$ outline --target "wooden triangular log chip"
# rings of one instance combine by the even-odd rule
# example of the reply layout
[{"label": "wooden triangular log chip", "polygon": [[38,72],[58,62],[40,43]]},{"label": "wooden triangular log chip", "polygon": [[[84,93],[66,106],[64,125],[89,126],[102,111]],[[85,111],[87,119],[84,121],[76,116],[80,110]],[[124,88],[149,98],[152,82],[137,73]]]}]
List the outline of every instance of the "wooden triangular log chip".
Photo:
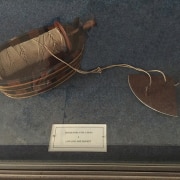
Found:
[{"label": "wooden triangular log chip", "polygon": [[151,86],[148,86],[149,81],[149,77],[147,75],[143,74],[130,74],[128,78],[129,85],[131,89],[134,94],[143,104],[152,109],[161,113],[172,116],[176,117],[178,116],[177,112],[176,95],[176,91],[173,79],[169,77],[166,77],[166,83],[164,80],[162,76],[160,76],[152,75],[152,82]]}]

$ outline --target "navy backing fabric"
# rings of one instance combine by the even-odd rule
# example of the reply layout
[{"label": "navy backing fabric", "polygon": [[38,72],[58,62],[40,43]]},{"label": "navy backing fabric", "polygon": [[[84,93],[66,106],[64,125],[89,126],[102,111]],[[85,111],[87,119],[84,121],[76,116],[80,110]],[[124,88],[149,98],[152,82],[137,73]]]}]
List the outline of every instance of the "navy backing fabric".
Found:
[{"label": "navy backing fabric", "polygon": [[[170,149],[179,148],[180,144],[180,118],[169,117],[158,113],[146,107],[140,102],[136,98],[132,93],[128,85],[128,74],[137,72],[122,68],[117,68],[105,71],[101,74],[81,75],[77,74],[72,78],[58,87],[48,92],[28,99],[17,100],[11,99],[0,93],[0,120],[1,124],[0,129],[0,144],[3,157],[15,157],[15,155],[9,156],[10,151],[15,149],[26,152],[29,146],[37,147],[47,148],[49,140],[52,123],[83,124],[90,123],[107,124],[108,142],[108,147],[118,147],[120,152],[131,154],[134,147],[136,153],[138,147],[154,148],[158,146],[160,151],[166,152],[166,147],[171,148],[167,150],[169,160],[171,153],[179,151],[175,149],[171,151]],[[88,32],[88,37],[81,65],[82,69],[88,70],[96,67],[120,63],[130,64],[134,66],[146,69],[160,69],[176,81],[180,81],[180,1],[173,0],[143,0],[145,1],[133,0],[122,1],[114,0],[55,0],[51,1],[47,0],[42,1],[40,0],[0,0],[0,43],[3,43],[9,39],[20,34],[28,31],[48,24],[57,18],[63,23],[72,22],[74,18],[79,17],[84,21],[95,16],[98,25]],[[180,115],[180,86],[177,86],[177,94],[178,112]],[[24,154],[23,159],[30,159],[35,156]],[[118,156],[113,159],[123,160],[122,156]],[[151,150],[146,150],[147,157]],[[127,152],[125,147],[130,148]],[[21,149],[24,145],[25,150]],[[117,148],[114,152],[118,153]],[[50,160],[51,155],[47,156]],[[46,157],[42,155],[42,159]],[[58,156],[60,160],[62,156]],[[22,153],[19,153],[20,158]]]}]

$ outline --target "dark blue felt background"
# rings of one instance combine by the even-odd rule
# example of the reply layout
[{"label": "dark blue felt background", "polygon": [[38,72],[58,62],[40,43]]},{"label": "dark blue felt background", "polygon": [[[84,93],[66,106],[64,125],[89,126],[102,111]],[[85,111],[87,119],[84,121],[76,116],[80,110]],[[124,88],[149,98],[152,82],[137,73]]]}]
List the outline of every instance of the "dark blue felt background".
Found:
[{"label": "dark blue felt background", "polygon": [[[86,49],[82,61],[82,69],[89,69],[114,63],[126,63],[146,69],[159,69],[163,71],[168,75],[173,77],[176,81],[180,81],[180,1],[172,0],[102,0],[0,0],[0,44],[13,37],[30,30],[50,23],[54,18],[59,17],[62,23],[70,22],[77,16],[84,20],[95,16],[98,25],[88,33],[89,36],[86,45]],[[76,75],[71,79],[55,89],[43,94],[28,99],[18,100],[11,99],[0,93],[0,145],[48,145],[52,123],[70,123],[74,124],[99,123],[107,124],[108,140],[108,145],[175,145],[180,145],[180,118],[173,118],[158,113],[146,107],[138,101],[129,88],[127,78],[129,73],[135,72],[127,69],[115,69],[106,71],[100,75]],[[180,114],[180,86],[177,86],[177,94],[178,110]]]}]

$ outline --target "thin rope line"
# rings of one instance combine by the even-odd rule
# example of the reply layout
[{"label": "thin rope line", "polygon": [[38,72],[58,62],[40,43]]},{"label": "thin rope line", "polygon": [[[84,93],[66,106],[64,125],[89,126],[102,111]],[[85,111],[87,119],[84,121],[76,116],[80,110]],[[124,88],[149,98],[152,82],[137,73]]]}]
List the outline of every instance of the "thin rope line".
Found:
[{"label": "thin rope line", "polygon": [[157,72],[161,73],[163,77],[165,82],[167,82],[167,79],[164,73],[165,72],[163,72],[159,70],[149,70],[146,72]]},{"label": "thin rope line", "polygon": [[98,67],[92,70],[88,71],[86,71],[75,68],[68,63],[64,61],[58,57],[53,53],[52,53],[46,45],[36,41],[37,40],[33,39],[35,41],[45,48],[52,56],[58,60],[72,69],[77,72],[81,74],[91,74],[95,73],[93,74],[100,73],[98,74],[102,73],[103,70],[105,70],[117,67],[122,67],[136,70],[137,71],[142,72],[148,75],[149,79],[149,85],[146,87],[150,87],[152,84],[152,78],[149,72],[157,72],[161,73],[163,77],[165,82],[167,81],[165,74],[162,71],[158,70],[149,70],[147,71],[143,69],[135,67],[131,65],[127,64],[119,64],[111,65],[104,67]]},{"label": "thin rope line", "polygon": [[88,71],[86,71],[75,68],[68,63],[59,58],[49,50],[49,49],[46,45],[36,41],[35,39],[32,39],[41,45],[44,46],[45,49],[55,58],[69,67],[75,71],[81,74],[97,74],[95,73],[99,74],[103,72],[101,71],[108,69],[116,67],[123,67],[133,69],[137,71],[143,72],[147,74],[149,77],[149,85],[147,86],[151,86],[152,82],[152,79],[150,74],[146,71],[142,69],[134,67],[130,65],[126,64],[122,64],[112,65],[104,67],[98,67],[92,70]]},{"label": "thin rope line", "polygon": [[146,73],[149,77],[150,83],[149,81],[149,86],[151,86],[152,82],[152,78],[150,74],[146,71],[140,68],[138,68],[128,64],[114,64],[116,65],[111,65],[106,67],[102,67],[101,70],[111,69],[112,68],[117,67],[121,67],[133,69],[137,71]]},{"label": "thin rope line", "polygon": [[177,83],[173,85],[176,86],[176,87],[180,85],[180,82]]}]

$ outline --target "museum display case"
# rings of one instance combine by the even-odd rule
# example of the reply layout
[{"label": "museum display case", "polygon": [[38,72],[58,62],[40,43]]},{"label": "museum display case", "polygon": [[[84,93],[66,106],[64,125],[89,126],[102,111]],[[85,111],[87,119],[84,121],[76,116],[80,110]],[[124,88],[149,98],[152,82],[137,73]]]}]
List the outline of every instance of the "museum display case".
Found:
[{"label": "museum display case", "polygon": [[[180,84],[180,32],[180,1],[172,0],[147,1],[129,0],[125,1],[109,0],[56,0],[52,1],[46,0],[15,0],[1,0],[0,5],[0,41],[2,45],[0,49],[0,119],[1,123],[0,130],[0,178],[22,178],[77,179],[116,179],[120,178],[133,179],[156,179],[173,179],[180,178]],[[38,58],[42,51],[42,57],[37,64],[32,65],[29,57],[38,53]],[[33,40],[32,44],[25,47],[25,43]],[[62,42],[58,45],[58,37]],[[10,52],[13,47],[14,54]],[[24,69],[18,69],[21,65]],[[43,32],[41,27],[45,27]],[[22,58],[22,62],[18,59]]]}]

